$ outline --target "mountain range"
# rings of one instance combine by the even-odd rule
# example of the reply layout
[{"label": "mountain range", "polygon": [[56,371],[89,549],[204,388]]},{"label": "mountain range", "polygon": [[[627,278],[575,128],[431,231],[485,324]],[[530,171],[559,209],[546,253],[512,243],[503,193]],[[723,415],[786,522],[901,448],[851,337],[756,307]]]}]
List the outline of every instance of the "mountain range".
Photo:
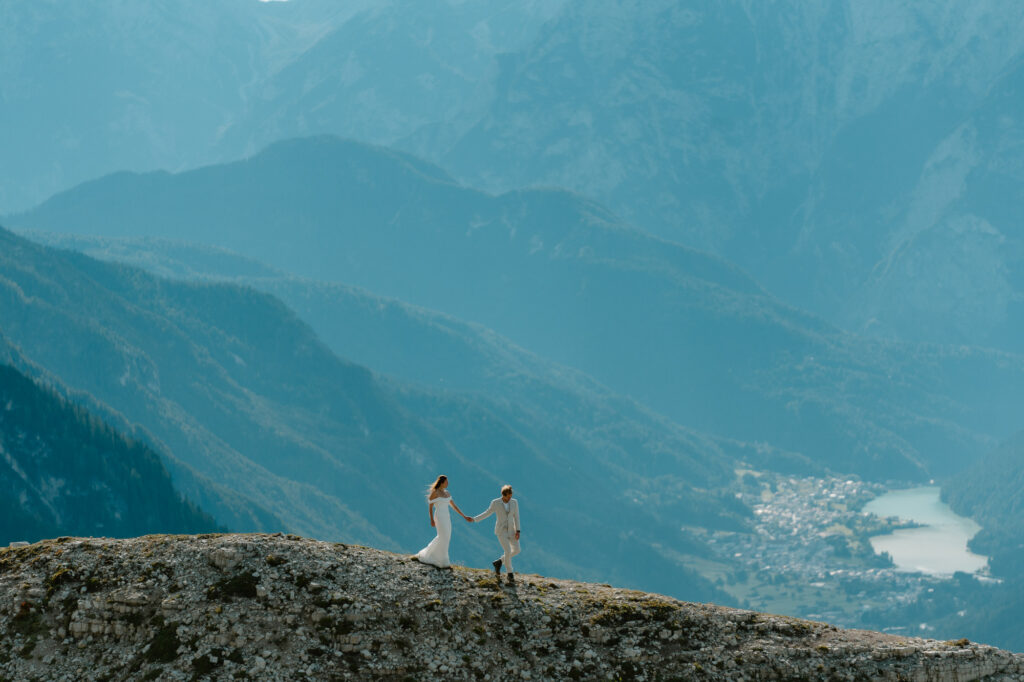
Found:
[{"label": "mountain range", "polygon": [[532,352],[577,369],[690,428],[748,442],[759,441],[811,457],[834,470],[888,478],[916,478],[952,473],[1012,431],[1021,402],[1020,357],[982,349],[877,341],[850,334],[774,298],[741,270],[717,257],[653,237],[627,225],[598,204],[569,193],[550,190],[519,191],[496,196],[461,186],[436,167],[401,153],[332,138],[308,138],[276,144],[251,159],[182,173],[114,174],[53,197],[33,211],[8,218],[11,226],[80,234],[164,237],[223,247],[287,272],[330,282],[341,282],[487,326]]},{"label": "mountain range", "polygon": [[87,1],[68,6],[56,0],[25,3],[4,3],[0,10],[0,99],[8,104],[0,109],[0,145],[6,152],[0,166],[0,205],[27,207],[63,187],[118,169],[182,168],[218,158],[210,152],[249,101],[253,87],[366,5],[359,2],[340,3],[308,0],[296,3],[261,3],[244,0],[210,3],[194,0],[162,4]]},{"label": "mountain range", "polygon": [[1019,165],[1021,87],[1024,10],[1007,2],[879,2],[685,3],[657,0],[625,6],[616,2],[569,2],[528,47],[505,58],[490,109],[459,143],[434,157],[465,182],[499,192],[539,183],[569,188],[600,199],[630,222],[662,236],[714,252],[740,264],[780,297],[852,329],[921,340],[998,346],[1019,351],[1021,170]]},{"label": "mountain range", "polygon": [[499,54],[523,46],[559,7],[562,0],[532,0],[511,4],[495,0],[485,2],[329,0],[278,2],[234,0],[212,4],[196,0],[157,5],[86,0],[69,7],[55,0],[5,4],[0,9],[0,101],[12,103],[0,109],[0,146],[8,152],[0,163],[0,211],[26,208],[61,189],[116,170],[184,169],[203,163],[234,158],[284,136],[331,131],[338,120],[348,120],[348,135],[367,135],[370,142],[388,143],[442,123],[466,130],[488,103]]},{"label": "mountain range", "polygon": [[1014,2],[838,2],[818,6],[792,0],[769,6],[737,0],[712,5],[656,0],[648,3],[451,1],[218,3],[182,2],[170,7],[81,1],[72,11],[50,0],[0,7],[0,95],[13,105],[0,110],[0,141],[9,153],[0,165],[0,212],[26,209],[59,190],[116,170],[179,170],[253,154],[279,139],[325,132],[400,148],[440,164],[467,185],[499,193],[537,185],[564,187],[599,200],[636,227],[735,261],[779,298],[853,331],[914,341],[977,345],[1020,352],[1022,179],[1019,158],[1023,11]]}]

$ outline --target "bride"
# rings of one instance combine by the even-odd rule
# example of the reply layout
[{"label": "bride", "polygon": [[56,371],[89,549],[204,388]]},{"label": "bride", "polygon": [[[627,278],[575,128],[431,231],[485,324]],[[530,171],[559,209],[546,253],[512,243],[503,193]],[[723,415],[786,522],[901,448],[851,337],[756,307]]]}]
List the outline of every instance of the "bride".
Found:
[{"label": "bride", "polygon": [[468,522],[472,522],[471,518],[462,513],[447,490],[448,480],[446,476],[442,475],[429,487],[428,504],[431,526],[437,528],[437,536],[424,548],[416,554],[415,558],[424,563],[443,568],[450,566],[448,551],[451,534],[451,523],[449,511],[449,505]]}]

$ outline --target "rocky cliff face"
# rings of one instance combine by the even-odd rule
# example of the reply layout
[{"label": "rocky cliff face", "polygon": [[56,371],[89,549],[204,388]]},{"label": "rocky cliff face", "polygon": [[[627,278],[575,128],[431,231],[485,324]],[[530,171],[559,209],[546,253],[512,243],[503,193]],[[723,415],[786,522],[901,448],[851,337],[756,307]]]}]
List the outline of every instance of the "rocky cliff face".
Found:
[{"label": "rocky cliff face", "polygon": [[6,679],[299,679],[306,675],[315,679],[792,679],[796,678],[925,680],[1024,679],[1024,656],[965,641],[942,642],[839,629],[823,624],[702,604],[685,603],[657,595],[528,575],[520,576],[517,585],[498,584],[490,571],[465,568],[433,569],[403,555],[282,535],[149,536],[133,539],[62,538],[0,551],[0,676]]}]

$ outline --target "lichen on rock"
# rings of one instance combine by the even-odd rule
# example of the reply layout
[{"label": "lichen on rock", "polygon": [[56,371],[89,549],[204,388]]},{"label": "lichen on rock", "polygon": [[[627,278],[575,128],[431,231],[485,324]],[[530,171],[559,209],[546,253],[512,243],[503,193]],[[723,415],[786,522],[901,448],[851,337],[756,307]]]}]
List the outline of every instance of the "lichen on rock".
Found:
[{"label": "lichen on rock", "polygon": [[278,535],[227,534],[196,536],[149,536],[131,539],[62,538],[0,552],[0,679],[373,679],[509,679],[608,679],[631,680],[704,679],[736,680],[805,679],[1024,680],[1024,657],[963,640],[943,642],[840,629],[825,624],[710,605],[598,585],[521,574],[515,587],[496,582],[488,571],[467,568],[435,569],[401,555],[366,548]]}]

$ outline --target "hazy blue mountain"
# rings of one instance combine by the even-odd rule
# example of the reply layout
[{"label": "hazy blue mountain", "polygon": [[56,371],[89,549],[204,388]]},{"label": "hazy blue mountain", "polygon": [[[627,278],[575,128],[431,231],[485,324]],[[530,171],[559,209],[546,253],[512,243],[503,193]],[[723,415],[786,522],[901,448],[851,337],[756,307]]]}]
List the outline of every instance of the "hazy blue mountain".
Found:
[{"label": "hazy blue mountain", "polygon": [[70,4],[52,0],[0,4],[0,113],[0,210],[28,207],[56,191],[98,175],[124,169],[184,168],[218,159],[216,149],[225,131],[240,119],[257,85],[369,3],[354,0],[341,3],[312,0],[285,3],[248,0],[150,2],[84,0]]},{"label": "hazy blue mountain", "polygon": [[[847,209],[881,206],[899,193],[888,181],[919,172],[930,151],[969,113],[1022,54],[1017,36],[1024,13],[1015,3],[937,1],[924,7],[912,2],[751,3],[743,2],[704,3],[657,0],[625,6],[614,1],[569,2],[528,48],[506,58],[492,109],[450,159],[477,179],[503,191],[539,182],[572,188],[598,197],[636,224],[705,249],[742,251],[744,242],[791,249],[802,228],[815,229],[819,210],[846,199]],[[811,224],[774,224],[807,200],[811,189],[818,200],[795,219],[811,218]],[[840,165],[848,175],[837,178]]]},{"label": "hazy blue mountain", "polygon": [[379,144],[402,142],[406,148],[424,152],[439,152],[449,147],[481,117],[492,100],[498,75],[500,54],[529,46],[545,20],[555,15],[566,0],[526,0],[514,3],[492,0],[465,2],[454,0],[394,0],[378,3],[334,28],[255,89],[239,121],[228,130],[220,144],[224,158],[237,156],[240,150],[251,154],[280,139],[312,134],[331,133]]},{"label": "hazy blue mountain", "polygon": [[0,100],[9,104],[0,108],[0,211],[23,209],[79,182],[117,170],[178,169],[237,157],[279,139],[314,132],[336,132],[380,143],[420,137],[414,145],[437,148],[442,138],[452,142],[475,122],[490,101],[497,72],[497,54],[526,45],[544,20],[556,12],[563,0],[532,0],[525,2],[439,0],[258,2],[251,0],[156,2],[82,0],[70,6],[55,0],[9,2],[0,7]]},{"label": "hazy blue mountain", "polygon": [[194,533],[221,530],[211,517],[180,497],[158,455],[143,444],[125,437],[85,410],[72,405],[51,390],[41,387],[9,365],[0,364],[0,508],[0,545],[17,540],[33,541],[64,535],[93,535],[127,537],[150,533]]},{"label": "hazy blue mountain", "polygon": [[992,346],[1020,353],[1020,235],[1019,107],[1024,9],[1008,0],[909,2],[842,0],[827,3],[675,2],[624,3],[585,0],[328,2],[324,0],[148,3],[39,0],[0,7],[0,98],[12,105],[0,108],[0,211],[20,210],[80,181],[116,170],[179,169],[248,155],[281,138],[325,132],[402,148],[441,163],[462,181],[497,192],[539,185],[564,187],[600,200],[633,225],[737,262],[779,297],[849,329],[919,341]]},{"label": "hazy blue mountain", "polygon": [[765,441],[812,457],[836,469],[886,477],[911,477],[957,470],[969,454],[984,451],[1011,430],[1021,399],[1019,357],[977,350],[869,342],[779,302],[727,261],[637,232],[597,204],[564,192],[535,190],[493,196],[455,184],[441,171],[404,154],[328,138],[312,138],[275,145],[244,161],[178,174],[117,174],[60,194],[30,213],[12,218],[14,225],[84,234],[165,236],[223,246],[287,271],[329,281],[341,281],[487,326],[533,352],[581,370],[611,387],[690,427],[744,441]]},{"label": "hazy blue mountain", "polygon": [[1021,197],[1019,152],[1023,139],[1016,115],[1024,101],[1020,83],[1024,47],[1017,38],[1024,29],[1024,8],[1013,2],[879,2],[683,3],[667,0],[633,3],[571,1],[530,47],[504,59],[492,107],[469,134],[439,159],[468,183],[498,191],[539,184],[567,187],[597,198],[633,223],[664,236],[729,257],[788,300],[853,328],[919,340],[1000,345],[1020,352],[1019,273]]},{"label": "hazy blue mountain", "polygon": [[[413,551],[429,539],[421,491],[440,470],[451,475],[458,501],[469,510],[486,503],[504,480],[514,481],[536,524],[530,531],[536,570],[598,578],[606,574],[666,591],[728,599],[657,546],[693,556],[704,553],[702,544],[679,531],[687,518],[712,527],[741,527],[748,512],[726,488],[734,478],[731,461],[710,440],[680,437],[669,430],[617,433],[581,420],[573,423],[545,415],[538,406],[410,388],[337,358],[278,300],[239,286],[175,283],[123,266],[104,264],[79,254],[43,247],[0,231],[0,317],[5,335],[68,385],[112,406],[197,473],[274,513],[284,529],[329,538],[380,542]],[[492,554],[491,537],[472,529],[458,534],[459,556],[480,564]],[[578,511],[597,500],[600,508],[580,519]],[[643,565],[626,559],[647,556]],[[179,486],[192,497],[187,481]]]},{"label": "hazy blue mountain", "polygon": [[984,343],[1019,351],[1024,347],[1021,323],[1024,318],[1024,235],[1021,218],[1024,213],[1024,127],[1018,117],[1024,101],[1024,58],[1019,58],[999,74],[966,117],[957,120],[928,151],[920,172],[901,188],[910,199],[879,239],[878,261],[846,315],[851,324],[875,325],[908,338],[934,338],[960,343]]}]

